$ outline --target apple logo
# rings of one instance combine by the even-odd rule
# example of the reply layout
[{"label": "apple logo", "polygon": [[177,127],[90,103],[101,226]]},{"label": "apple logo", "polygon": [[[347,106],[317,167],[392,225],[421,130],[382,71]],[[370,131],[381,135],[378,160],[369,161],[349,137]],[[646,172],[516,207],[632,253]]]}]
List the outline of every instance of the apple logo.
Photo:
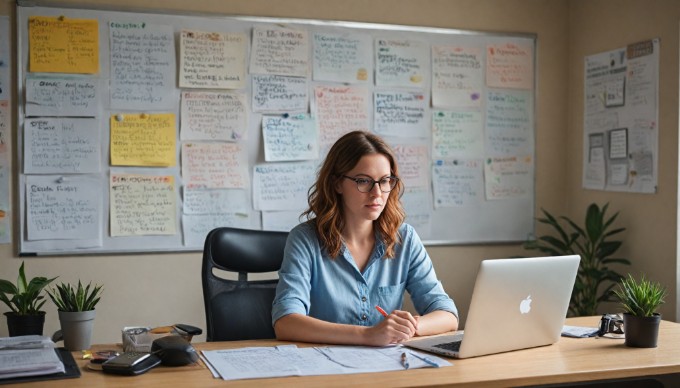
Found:
[{"label": "apple logo", "polygon": [[531,308],[531,301],[532,303],[531,295],[528,295],[526,299],[522,300],[519,307],[521,314],[526,314],[530,312]]}]

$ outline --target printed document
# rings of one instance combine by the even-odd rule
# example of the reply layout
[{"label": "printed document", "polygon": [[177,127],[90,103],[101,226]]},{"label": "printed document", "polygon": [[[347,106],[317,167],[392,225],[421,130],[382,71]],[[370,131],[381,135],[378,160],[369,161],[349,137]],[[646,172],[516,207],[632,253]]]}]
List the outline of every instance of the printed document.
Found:
[{"label": "printed document", "polygon": [[65,372],[64,364],[54,350],[54,343],[47,337],[34,335],[28,336],[8,337],[0,338],[0,380],[16,377],[41,375]]},{"label": "printed document", "polygon": [[274,347],[255,347],[236,349],[203,351],[203,355],[210,369],[214,371],[225,380],[229,380],[296,376],[366,373],[405,370],[402,354],[406,353],[408,361],[408,369],[447,366],[453,365],[444,359],[432,355],[421,353],[399,346],[384,347],[380,348],[355,346],[338,346],[298,348],[294,344]]}]

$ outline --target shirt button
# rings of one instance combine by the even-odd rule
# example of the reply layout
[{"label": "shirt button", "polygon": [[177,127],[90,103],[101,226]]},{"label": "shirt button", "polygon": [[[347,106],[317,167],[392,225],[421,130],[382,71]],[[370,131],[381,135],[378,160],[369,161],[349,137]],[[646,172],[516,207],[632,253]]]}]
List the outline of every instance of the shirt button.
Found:
[{"label": "shirt button", "polygon": [[361,318],[361,319],[365,321],[366,319],[367,321],[367,315],[365,314],[363,314]]},{"label": "shirt button", "polygon": [[362,302],[366,302],[367,300],[368,299],[364,296],[362,296],[361,300]]}]

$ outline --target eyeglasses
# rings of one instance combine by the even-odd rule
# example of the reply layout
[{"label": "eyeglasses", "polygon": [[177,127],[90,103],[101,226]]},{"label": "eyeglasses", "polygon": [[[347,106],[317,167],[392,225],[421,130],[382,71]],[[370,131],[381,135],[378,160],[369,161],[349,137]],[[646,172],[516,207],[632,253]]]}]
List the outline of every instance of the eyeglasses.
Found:
[{"label": "eyeglasses", "polygon": [[371,191],[376,184],[378,184],[381,191],[385,193],[392,191],[398,182],[399,178],[394,176],[390,176],[382,178],[376,181],[371,178],[363,178],[365,177],[358,178],[342,175],[343,178],[349,179],[356,182],[358,191],[363,193],[367,193]]}]

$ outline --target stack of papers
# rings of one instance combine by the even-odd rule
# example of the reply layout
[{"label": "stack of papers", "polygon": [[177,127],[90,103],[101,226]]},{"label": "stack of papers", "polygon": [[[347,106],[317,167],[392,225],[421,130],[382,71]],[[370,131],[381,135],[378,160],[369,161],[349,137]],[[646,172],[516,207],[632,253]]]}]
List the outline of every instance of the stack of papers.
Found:
[{"label": "stack of papers", "polygon": [[[318,375],[368,373],[434,367],[451,366],[450,362],[435,356],[414,351],[401,346],[380,347],[340,346],[298,348],[295,344],[272,347],[256,347],[222,350],[203,351],[201,355],[214,376],[227,380]],[[406,368],[402,358],[405,352],[408,368]]]},{"label": "stack of papers", "polygon": [[63,363],[55,351],[55,344],[49,337],[34,335],[28,336],[6,337],[0,337],[0,380],[18,377],[29,376],[37,376],[65,372],[65,368]]}]

